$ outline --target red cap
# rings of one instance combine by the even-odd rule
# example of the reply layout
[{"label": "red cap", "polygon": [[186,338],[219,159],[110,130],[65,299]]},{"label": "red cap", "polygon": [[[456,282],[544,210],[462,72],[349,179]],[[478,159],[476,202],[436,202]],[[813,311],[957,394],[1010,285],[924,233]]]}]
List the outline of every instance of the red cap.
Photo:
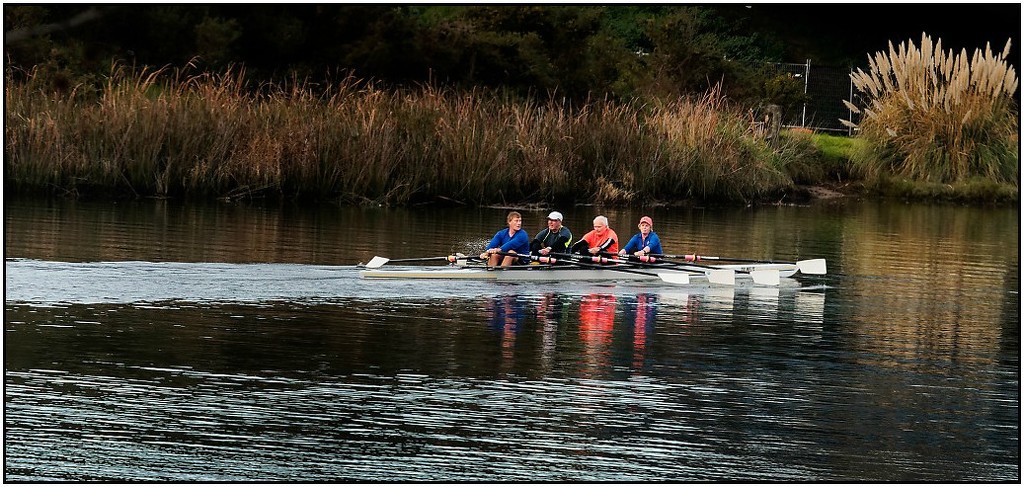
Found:
[{"label": "red cap", "polygon": [[651,218],[648,216],[643,216],[640,220],[640,222],[641,224],[646,223],[649,225],[653,226],[653,222]]}]

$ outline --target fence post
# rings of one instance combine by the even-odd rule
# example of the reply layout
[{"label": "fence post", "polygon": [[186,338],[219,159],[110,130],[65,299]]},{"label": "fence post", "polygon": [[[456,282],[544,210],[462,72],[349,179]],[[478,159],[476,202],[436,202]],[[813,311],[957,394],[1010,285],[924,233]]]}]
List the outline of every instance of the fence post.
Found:
[{"label": "fence post", "polygon": [[766,130],[767,132],[766,138],[769,139],[773,146],[776,144],[778,135],[782,124],[782,111],[780,106],[773,104],[765,106],[767,112],[765,116],[767,124]]},{"label": "fence post", "polygon": [[[854,103],[853,92],[853,83],[852,79],[853,75],[853,70],[851,66],[849,77],[849,97],[848,99],[850,103]],[[853,115],[853,111],[848,108],[848,119],[851,123],[854,122]],[[853,137],[853,129],[852,125],[847,127],[848,136]]]},{"label": "fence post", "polygon": [[805,64],[804,87],[804,94],[805,100],[802,105],[801,126],[802,128],[806,128],[806,117],[807,105],[806,98],[808,94],[809,78],[810,72],[810,68],[811,60],[807,59]]}]

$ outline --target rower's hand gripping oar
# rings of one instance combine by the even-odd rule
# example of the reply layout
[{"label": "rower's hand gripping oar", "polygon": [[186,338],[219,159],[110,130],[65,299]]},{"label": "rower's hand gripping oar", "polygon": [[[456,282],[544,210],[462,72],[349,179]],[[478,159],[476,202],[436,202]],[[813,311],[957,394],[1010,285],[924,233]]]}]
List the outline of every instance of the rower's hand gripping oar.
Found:
[{"label": "rower's hand gripping oar", "polygon": [[682,258],[689,262],[695,262],[705,260],[710,260],[734,262],[749,263],[776,264],[783,264],[796,265],[798,269],[802,274],[817,275],[825,275],[827,272],[826,259],[813,259],[791,262],[737,258],[713,256],[702,256],[693,254],[679,255],[669,255],[655,255],[656,257],[671,258]]},{"label": "rower's hand gripping oar", "polygon": [[367,263],[363,267],[374,269],[381,267],[389,262],[393,263],[402,262],[419,262],[437,260],[444,260],[450,263],[454,263],[459,259],[467,257],[463,254],[457,253],[453,255],[434,257],[413,258],[399,259],[390,259],[383,257],[375,256]]}]

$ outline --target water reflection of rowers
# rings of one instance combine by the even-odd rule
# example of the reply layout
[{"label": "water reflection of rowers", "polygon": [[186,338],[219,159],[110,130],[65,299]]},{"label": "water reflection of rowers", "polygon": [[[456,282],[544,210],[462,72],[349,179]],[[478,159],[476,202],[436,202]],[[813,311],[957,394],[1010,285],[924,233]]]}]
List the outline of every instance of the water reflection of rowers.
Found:
[{"label": "water reflection of rowers", "polygon": [[579,310],[579,332],[585,358],[589,366],[602,368],[608,366],[608,357],[610,353],[616,306],[616,297],[611,294],[589,294],[582,297]]},{"label": "water reflection of rowers", "polygon": [[517,296],[502,296],[488,300],[485,312],[489,319],[489,327],[500,336],[500,348],[503,366],[512,366],[514,363],[517,338],[523,323],[525,303]]},{"label": "water reflection of rowers", "polygon": [[632,323],[633,341],[633,368],[638,369],[643,367],[646,355],[647,345],[653,333],[657,306],[657,294],[641,293],[636,296],[635,306],[626,307],[627,321]]}]

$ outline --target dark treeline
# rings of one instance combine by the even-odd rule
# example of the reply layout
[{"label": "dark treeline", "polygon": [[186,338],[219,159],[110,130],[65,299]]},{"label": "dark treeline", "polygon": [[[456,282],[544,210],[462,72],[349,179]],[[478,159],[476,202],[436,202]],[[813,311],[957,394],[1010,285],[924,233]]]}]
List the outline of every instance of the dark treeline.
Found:
[{"label": "dark treeline", "polygon": [[729,97],[750,106],[768,102],[787,105],[795,95],[780,80],[765,75],[765,62],[783,61],[784,43],[762,29],[754,29],[741,6],[556,6],[534,5],[437,6],[386,6],[339,4],[225,4],[221,5],[56,5],[4,6],[5,54],[9,73],[33,69],[50,77],[57,88],[74,86],[108,74],[114,60],[136,65],[181,66],[191,63],[202,71],[219,72],[231,65],[244,65],[250,77],[272,82],[294,77],[318,81],[349,75],[392,85],[439,83],[455,87],[502,88],[521,95],[556,95],[580,101],[589,97],[671,96],[703,92],[719,82]]},{"label": "dark treeline", "polygon": [[[5,58],[8,74],[31,71],[50,78],[56,89],[68,88],[107,76],[114,62],[161,67],[190,65],[202,71],[221,72],[229,66],[244,65],[254,80],[270,82],[298,78],[329,83],[348,76],[394,85],[437,83],[459,88],[499,88],[519,94],[546,96],[553,93],[569,99],[650,97],[661,98],[704,92],[717,83],[730,99],[750,108],[769,103],[788,107],[801,100],[799,86],[765,68],[768,62],[800,62],[813,57],[816,64],[863,65],[867,55],[887,48],[887,43],[919,38],[923,30],[946,41],[947,46],[972,50],[990,41],[1000,45],[1020,31],[1020,5],[935,5],[893,4],[874,12],[869,5],[755,4],[573,6],[569,5],[504,5],[458,6],[335,4],[91,5],[9,5],[4,6]],[[1010,60],[1020,56],[1016,47]]]},{"label": "dark treeline", "polygon": [[[665,97],[704,92],[719,82],[728,98],[750,107],[771,103],[789,107],[798,97],[784,79],[765,70],[765,63],[806,61],[830,65],[863,65],[868,54],[887,49],[887,43],[920,38],[922,31],[944,40],[947,47],[972,50],[992,41],[999,46],[1020,32],[1020,5],[890,4],[857,4],[561,5],[502,5],[460,6],[340,4],[88,5],[76,4],[4,5],[5,61],[9,76],[30,71],[50,78],[56,89],[68,88],[106,76],[115,62],[158,67],[191,65],[201,71],[221,72],[229,66],[244,65],[254,80],[271,82],[295,78],[331,82],[346,76],[394,85],[437,83],[459,88],[502,88],[518,94],[551,95],[580,100],[595,97]],[[1020,58],[1016,45],[1009,59]]]}]

